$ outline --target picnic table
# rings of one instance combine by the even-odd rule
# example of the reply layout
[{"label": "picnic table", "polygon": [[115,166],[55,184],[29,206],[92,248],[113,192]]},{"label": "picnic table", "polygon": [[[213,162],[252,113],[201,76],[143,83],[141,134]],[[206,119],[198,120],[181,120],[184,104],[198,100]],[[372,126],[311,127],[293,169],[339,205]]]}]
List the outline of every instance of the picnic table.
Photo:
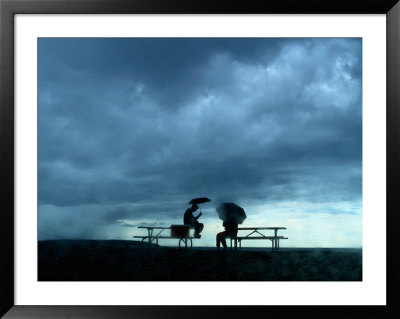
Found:
[{"label": "picnic table", "polygon": [[[283,239],[288,239],[288,237],[278,236],[278,231],[287,229],[284,227],[239,227],[238,230],[238,236],[230,238],[230,244],[231,248],[237,249],[239,242],[239,248],[241,248],[241,242],[244,240],[270,240],[272,244],[272,250],[275,251],[279,250],[279,241]],[[243,236],[239,236],[239,232],[243,232],[244,231],[251,231],[247,235]],[[273,230],[273,235],[266,235],[264,231]]]},{"label": "picnic table", "polygon": [[183,243],[187,249],[189,242],[191,249],[193,246],[192,239],[197,237],[189,236],[183,236],[185,237],[167,235],[166,233],[162,234],[166,230],[171,230],[171,227],[148,226],[147,226],[138,226],[138,228],[145,229],[147,229],[147,235],[139,236],[133,236],[133,238],[140,238],[143,244],[147,239],[149,244],[153,243],[158,244],[159,239],[179,239],[179,247],[181,247],[181,243]]}]

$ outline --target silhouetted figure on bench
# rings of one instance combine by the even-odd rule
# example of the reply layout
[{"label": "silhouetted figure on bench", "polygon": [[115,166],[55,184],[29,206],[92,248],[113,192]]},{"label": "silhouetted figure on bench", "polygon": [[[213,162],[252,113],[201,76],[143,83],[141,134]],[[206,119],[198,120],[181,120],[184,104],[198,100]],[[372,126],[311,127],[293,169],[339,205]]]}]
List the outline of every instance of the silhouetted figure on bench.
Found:
[{"label": "silhouetted figure on bench", "polygon": [[198,208],[197,204],[193,204],[190,208],[188,208],[184,214],[184,224],[190,226],[190,228],[194,229],[194,237],[199,238],[201,237],[200,233],[201,233],[202,229],[203,231],[204,225],[196,220],[202,215],[201,211],[196,217],[193,214]]},{"label": "silhouetted figure on bench", "polygon": [[216,235],[216,245],[219,249],[220,247],[221,242],[223,246],[225,249],[227,246],[226,242],[226,238],[233,238],[237,236],[238,230],[238,223],[231,221],[228,220],[223,222],[223,226],[225,227],[225,231],[221,232]]}]

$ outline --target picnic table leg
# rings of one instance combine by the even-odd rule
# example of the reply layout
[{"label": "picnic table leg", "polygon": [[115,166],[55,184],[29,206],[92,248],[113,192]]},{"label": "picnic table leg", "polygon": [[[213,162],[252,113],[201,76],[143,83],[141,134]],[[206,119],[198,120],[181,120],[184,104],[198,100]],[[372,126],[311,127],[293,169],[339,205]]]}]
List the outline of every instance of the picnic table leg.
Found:
[{"label": "picnic table leg", "polygon": [[185,245],[185,248],[187,248],[187,238],[180,238],[179,241],[179,248],[181,247],[181,243],[182,241]]},{"label": "picnic table leg", "polygon": [[274,229],[275,233],[274,243],[275,247],[275,251],[277,251],[279,246],[278,231],[277,229]]}]

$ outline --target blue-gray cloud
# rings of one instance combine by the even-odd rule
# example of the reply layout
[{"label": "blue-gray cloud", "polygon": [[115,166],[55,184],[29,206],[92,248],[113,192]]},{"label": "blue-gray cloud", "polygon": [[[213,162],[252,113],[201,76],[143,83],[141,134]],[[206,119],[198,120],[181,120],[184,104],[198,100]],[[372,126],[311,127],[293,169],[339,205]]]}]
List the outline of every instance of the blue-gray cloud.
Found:
[{"label": "blue-gray cloud", "polygon": [[[122,205],[152,203],[145,215],[157,217],[157,202],[181,203],[197,196],[258,202],[266,202],[295,200],[314,202],[359,201],[361,197],[362,173],[362,39],[96,39],[44,39],[39,39],[38,137],[39,141],[39,203],[65,207],[85,205]],[[101,217],[107,222],[121,220],[123,216],[134,217],[145,211],[130,207]]]}]

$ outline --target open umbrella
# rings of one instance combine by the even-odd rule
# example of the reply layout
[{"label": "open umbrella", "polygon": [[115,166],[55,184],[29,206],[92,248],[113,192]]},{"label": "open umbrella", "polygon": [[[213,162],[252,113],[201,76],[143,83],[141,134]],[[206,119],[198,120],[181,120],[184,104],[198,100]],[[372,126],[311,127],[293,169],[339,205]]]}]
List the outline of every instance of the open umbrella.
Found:
[{"label": "open umbrella", "polygon": [[203,197],[199,197],[201,198],[195,198],[191,200],[190,200],[188,204],[199,204],[211,201],[209,198]]},{"label": "open umbrella", "polygon": [[217,210],[219,218],[224,221],[231,221],[235,222],[241,225],[246,218],[247,217],[243,208],[239,206],[234,203],[222,203],[222,204],[218,206]]}]

